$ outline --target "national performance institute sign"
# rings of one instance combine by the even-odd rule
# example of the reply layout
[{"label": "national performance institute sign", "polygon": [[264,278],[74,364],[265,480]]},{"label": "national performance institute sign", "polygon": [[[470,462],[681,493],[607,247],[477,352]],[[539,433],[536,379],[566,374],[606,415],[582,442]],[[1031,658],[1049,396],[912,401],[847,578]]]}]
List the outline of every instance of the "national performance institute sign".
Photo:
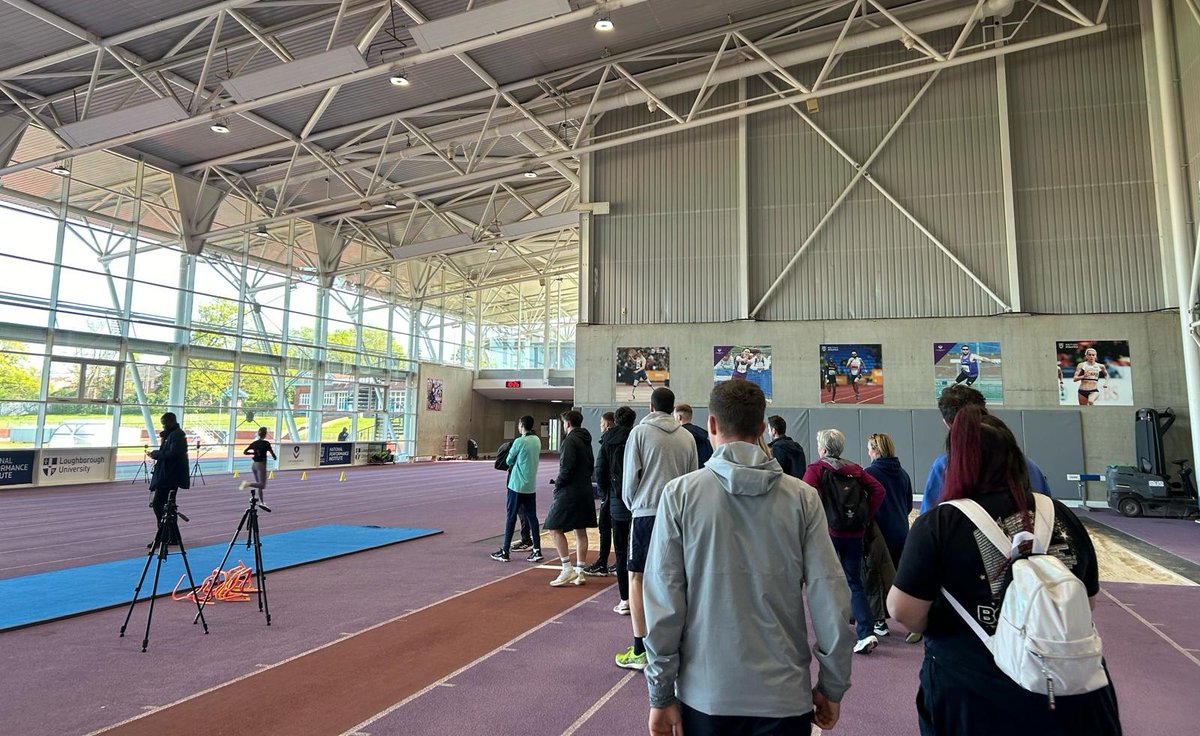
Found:
[{"label": "national performance institute sign", "polygon": [[33,483],[35,458],[36,450],[9,450],[0,452],[0,486],[13,485],[24,485]]}]

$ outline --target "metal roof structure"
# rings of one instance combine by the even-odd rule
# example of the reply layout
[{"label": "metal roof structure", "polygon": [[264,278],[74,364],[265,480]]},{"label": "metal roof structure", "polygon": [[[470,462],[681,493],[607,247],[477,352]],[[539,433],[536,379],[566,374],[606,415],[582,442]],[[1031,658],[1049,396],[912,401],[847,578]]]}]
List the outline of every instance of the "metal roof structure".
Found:
[{"label": "metal roof structure", "polygon": [[[54,202],[62,180],[49,169],[63,165],[94,197],[72,195],[72,204],[96,216],[120,217],[122,185],[134,178],[137,160],[164,173],[142,227],[192,249],[247,250],[260,230],[281,241],[311,240],[314,260],[327,278],[360,275],[362,285],[419,303],[440,298],[448,308],[473,309],[464,295],[503,284],[518,302],[560,276],[559,298],[577,299],[582,237],[592,210],[582,169],[589,153],[1022,50],[1102,31],[1107,0],[320,0],[0,0],[0,119],[19,120],[25,129],[9,160],[0,161],[1,194],[19,194],[29,202]],[[189,192],[216,190],[224,200],[210,217],[197,217],[180,193],[183,179]],[[769,92],[753,99],[714,93],[749,78],[766,80]],[[633,105],[648,108],[651,120],[614,125],[604,115]],[[317,231],[334,233],[335,253],[322,252]],[[503,299],[492,306],[498,317],[518,310]]]}]

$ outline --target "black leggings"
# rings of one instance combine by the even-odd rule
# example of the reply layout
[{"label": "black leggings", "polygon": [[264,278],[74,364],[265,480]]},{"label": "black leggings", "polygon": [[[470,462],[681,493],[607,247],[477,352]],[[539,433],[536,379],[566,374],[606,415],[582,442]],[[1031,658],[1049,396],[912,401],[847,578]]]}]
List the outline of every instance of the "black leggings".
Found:
[{"label": "black leggings", "polygon": [[616,571],[620,600],[629,601],[629,581],[627,564],[629,551],[631,520],[620,520],[612,519],[612,527],[613,549],[615,556]]}]

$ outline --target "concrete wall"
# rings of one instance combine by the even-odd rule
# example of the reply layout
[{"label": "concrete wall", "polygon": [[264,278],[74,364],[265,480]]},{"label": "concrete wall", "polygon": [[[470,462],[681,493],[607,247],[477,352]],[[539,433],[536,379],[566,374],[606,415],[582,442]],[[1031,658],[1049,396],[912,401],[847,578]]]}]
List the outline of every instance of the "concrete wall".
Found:
[{"label": "concrete wall", "polygon": [[[532,415],[538,423],[557,416],[568,408],[565,404],[556,404],[547,402],[507,401],[488,399],[472,390],[473,374],[470,370],[421,362],[419,369],[419,380],[417,396],[417,444],[415,452],[417,456],[440,455],[444,435],[458,434],[458,454],[466,455],[467,438],[475,438],[479,445],[481,454],[493,452],[504,440],[504,421],[515,421],[524,414]],[[429,377],[443,381],[443,406],[440,412],[428,410],[426,404],[426,388]],[[543,437],[543,449],[548,448],[548,441]]]},{"label": "concrete wall", "polygon": [[[1022,316],[950,319],[916,319],[634,326],[579,326],[575,403],[588,407],[611,407],[614,402],[615,349],[620,345],[665,345],[671,348],[671,386],[679,400],[704,407],[712,385],[711,350],[717,344],[759,344],[772,346],[774,399],[769,411],[819,407],[817,348],[820,343],[880,343],[884,352],[886,408],[929,409],[935,406],[932,349],[933,341],[998,340],[1003,345],[1004,409],[1040,409],[1082,413],[1084,457],[1087,472],[1102,472],[1109,463],[1132,464],[1134,456],[1134,410],[1139,407],[1174,408],[1181,418],[1167,438],[1167,459],[1189,457],[1186,401],[1177,316],[1169,312],[1125,315]],[[1058,408],[1058,386],[1054,379],[1055,340],[1102,339],[1129,340],[1133,366],[1135,407]],[[876,407],[864,406],[844,410],[870,412]]]}]

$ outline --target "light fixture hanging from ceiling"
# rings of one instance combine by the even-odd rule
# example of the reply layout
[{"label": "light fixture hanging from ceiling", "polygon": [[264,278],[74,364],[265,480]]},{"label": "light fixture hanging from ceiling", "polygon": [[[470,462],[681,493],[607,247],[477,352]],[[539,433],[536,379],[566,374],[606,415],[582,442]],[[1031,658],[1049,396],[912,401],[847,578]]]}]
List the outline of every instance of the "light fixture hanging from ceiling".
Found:
[{"label": "light fixture hanging from ceiling", "polygon": [[496,248],[495,244],[491,244],[487,250],[488,255],[489,254],[494,254],[498,253],[498,249]]},{"label": "light fixture hanging from ceiling", "polygon": [[382,206],[386,209],[390,210],[394,210],[398,208],[398,206],[396,202],[392,200],[385,200]]},{"label": "light fixture hanging from ceiling", "polygon": [[215,133],[220,134],[226,134],[230,132],[230,128],[229,128],[226,120],[218,120],[210,125],[210,130]]},{"label": "light fixture hanging from ceiling", "polygon": [[397,72],[390,77],[390,83],[395,86],[402,87],[409,86],[410,82],[406,75],[402,72]]},{"label": "light fixture hanging from ceiling", "polygon": [[595,22],[594,27],[597,31],[607,32],[613,30],[615,26],[608,16],[603,16]]},{"label": "light fixture hanging from ceiling", "polygon": [[51,169],[51,173],[61,176],[70,176],[71,172],[69,168],[66,167],[64,163],[58,163]]},{"label": "light fixture hanging from ceiling", "polygon": [[266,238],[268,235],[267,227],[264,225],[258,225],[253,235],[260,238]]},{"label": "light fixture hanging from ceiling", "polygon": [[538,177],[538,173],[533,170],[529,170],[524,172],[524,177],[532,179]]}]

